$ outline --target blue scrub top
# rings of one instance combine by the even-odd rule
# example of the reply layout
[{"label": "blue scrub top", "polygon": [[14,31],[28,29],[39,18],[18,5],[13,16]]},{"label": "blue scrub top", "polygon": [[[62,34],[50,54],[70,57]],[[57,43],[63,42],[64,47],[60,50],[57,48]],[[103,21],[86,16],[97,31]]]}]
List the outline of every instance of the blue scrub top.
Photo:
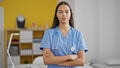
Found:
[{"label": "blue scrub top", "polygon": [[[76,29],[71,27],[67,35],[68,36],[63,36],[61,32],[58,27],[55,28],[49,29],[45,31],[43,38],[41,43],[40,48],[42,50],[45,48],[49,48],[55,56],[62,56],[70,54],[77,54],[79,50],[84,50],[86,53],[88,50],[85,43],[82,33]],[[70,67],[66,66],[53,65],[49,64],[48,67],[49,68],[80,68],[80,66],[74,66]],[[71,47],[74,47],[75,48],[74,51],[71,51]]]}]

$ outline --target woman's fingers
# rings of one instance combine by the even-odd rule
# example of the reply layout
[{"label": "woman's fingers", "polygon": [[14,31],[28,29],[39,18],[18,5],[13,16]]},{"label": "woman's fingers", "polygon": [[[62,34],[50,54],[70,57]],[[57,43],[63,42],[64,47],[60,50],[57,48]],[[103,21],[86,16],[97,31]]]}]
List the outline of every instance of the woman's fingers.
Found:
[{"label": "woman's fingers", "polygon": [[43,52],[44,56],[49,57],[47,56],[52,56],[52,53],[49,49]]},{"label": "woman's fingers", "polygon": [[70,60],[76,60],[78,57],[78,55],[70,55]]}]

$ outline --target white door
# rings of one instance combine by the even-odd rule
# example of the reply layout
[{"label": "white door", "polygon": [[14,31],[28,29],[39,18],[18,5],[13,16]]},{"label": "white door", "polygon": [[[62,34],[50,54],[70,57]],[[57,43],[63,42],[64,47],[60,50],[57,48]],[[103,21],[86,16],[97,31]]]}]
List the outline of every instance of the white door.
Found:
[{"label": "white door", "polygon": [[4,68],[4,55],[3,57],[4,53],[4,11],[3,7],[0,7],[0,68]]}]

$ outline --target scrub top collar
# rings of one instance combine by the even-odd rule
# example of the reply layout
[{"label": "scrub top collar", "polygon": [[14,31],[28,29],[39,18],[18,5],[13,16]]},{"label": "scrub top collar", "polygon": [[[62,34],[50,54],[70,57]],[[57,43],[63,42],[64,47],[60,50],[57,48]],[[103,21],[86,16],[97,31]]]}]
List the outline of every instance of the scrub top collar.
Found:
[{"label": "scrub top collar", "polygon": [[[55,29],[55,34],[58,33],[56,34],[61,34],[63,36],[59,28],[58,29],[58,25]],[[70,34],[71,30],[73,35],[74,31],[73,33],[73,27],[70,26],[69,32],[68,33],[66,37]],[[65,36],[64,35],[64,37],[65,37]]]}]

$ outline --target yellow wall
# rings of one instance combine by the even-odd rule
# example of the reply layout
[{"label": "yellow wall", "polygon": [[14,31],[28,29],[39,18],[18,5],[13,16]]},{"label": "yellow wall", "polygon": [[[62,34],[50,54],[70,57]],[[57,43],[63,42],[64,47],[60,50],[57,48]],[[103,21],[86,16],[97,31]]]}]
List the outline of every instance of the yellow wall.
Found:
[{"label": "yellow wall", "polygon": [[[44,28],[47,22],[50,28],[51,25],[53,20],[54,12],[56,5],[58,1],[59,0],[3,0],[0,4],[0,6],[3,6],[4,8],[4,30],[11,28],[16,28],[16,17],[19,15],[23,15],[25,17],[26,23],[25,27],[32,27],[32,23],[35,22],[37,25],[37,27],[43,26]],[[5,61],[4,63],[6,63],[6,59],[4,57]],[[6,55],[6,52],[3,54]],[[6,68],[6,64],[4,65],[5,67]],[[6,45],[4,48],[6,49]],[[6,39],[7,38],[3,39],[6,40]]]},{"label": "yellow wall", "polygon": [[4,1],[0,3],[0,6],[3,6],[4,8],[4,27],[5,29],[12,28],[16,28],[16,18],[18,15],[22,15],[25,16],[26,22],[25,28],[26,27],[32,27],[32,23],[34,22],[37,23],[37,27],[41,26],[45,27],[47,21],[49,26],[50,27],[53,20],[54,12],[56,5],[58,0],[2,0]]}]

